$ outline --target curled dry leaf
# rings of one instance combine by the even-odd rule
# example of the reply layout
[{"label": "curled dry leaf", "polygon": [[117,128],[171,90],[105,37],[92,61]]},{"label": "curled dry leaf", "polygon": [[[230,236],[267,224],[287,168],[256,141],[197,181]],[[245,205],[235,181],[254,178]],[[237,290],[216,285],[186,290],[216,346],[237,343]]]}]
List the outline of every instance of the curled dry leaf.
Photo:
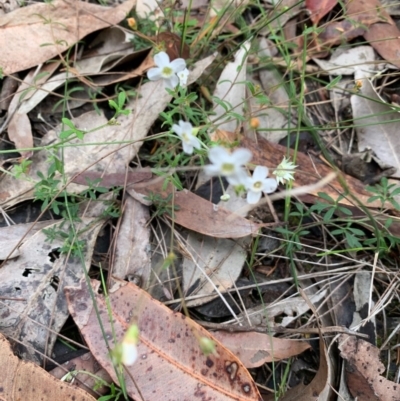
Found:
[{"label": "curled dry leaf", "polygon": [[[96,297],[97,306],[108,341],[114,347],[112,333],[115,332],[117,341],[121,341],[128,327],[134,323],[138,325],[140,335],[138,347],[138,358],[135,364],[126,368],[130,373],[125,375],[127,391],[131,398],[162,401],[166,400],[205,399],[212,401],[231,401],[235,400],[246,401],[260,400],[259,392],[248,371],[234,355],[215,340],[215,353],[207,356],[202,353],[199,344],[199,338],[204,337],[214,341],[213,337],[203,328],[180,313],[172,311],[161,303],[151,298],[149,294],[133,284],[119,281],[108,291],[113,323],[112,329],[106,303],[103,296],[97,294],[100,282],[92,281]],[[114,368],[109,357],[109,350],[102,335],[86,282],[82,281],[80,287],[65,289],[69,310],[91,351],[101,365],[105,368],[116,383],[118,383]]]},{"label": "curled dry leaf", "polygon": [[[400,62],[398,52],[400,45],[400,31],[393,20],[383,6],[379,0],[346,0],[346,6],[348,19],[363,23],[368,27],[363,34],[364,38],[368,41],[381,56],[384,59],[400,68]],[[365,21],[370,21],[365,24]]]},{"label": "curled dry leaf", "polygon": [[[16,149],[33,149],[33,142],[32,129],[29,118],[27,114],[21,114],[17,112],[12,117],[9,124],[8,131],[9,136],[10,140],[14,142]],[[21,155],[25,158],[29,158],[32,154],[32,150],[23,150],[25,151],[20,151]]]},{"label": "curled dry leaf", "polygon": [[263,333],[253,332],[242,332],[232,333],[224,331],[216,331],[211,334],[222,343],[226,347],[236,355],[247,368],[253,368],[258,367],[268,362],[277,361],[295,356],[310,348],[310,346],[307,342],[294,340],[284,339],[273,337]]},{"label": "curled dry leaf", "polygon": [[318,25],[319,21],[338,3],[338,0],[306,0],[305,5],[306,5],[306,9],[310,12],[311,16],[310,16],[312,21],[314,25]]},{"label": "curled dry leaf", "polygon": [[2,17],[2,22],[0,28],[0,64],[3,70],[4,74],[8,75],[41,64],[63,52],[71,46],[90,33],[100,29],[114,25],[121,21],[136,3],[136,0],[129,0],[114,8],[109,8],[81,1],[68,2],[61,0],[56,0],[50,4],[40,3],[21,8]]},{"label": "curled dry leaf", "polygon": [[150,250],[150,229],[148,222],[150,217],[149,212],[149,208],[131,197],[127,194],[122,210],[122,215],[117,230],[117,237],[115,243],[115,252],[113,264],[113,277],[124,279],[129,276],[133,276],[141,282],[140,287],[147,288],[150,277],[151,265],[149,248]]},{"label": "curled dry leaf", "polygon": [[196,295],[196,298],[186,302],[187,307],[192,307],[204,304],[219,296],[216,289],[223,292],[233,287],[243,269],[247,256],[246,248],[251,242],[251,238],[247,237],[236,240],[212,237],[195,233],[190,233],[185,246],[182,277],[183,281],[183,291],[191,296]]},{"label": "curled dry leaf", "polygon": [[228,110],[243,116],[244,108],[245,105],[244,100],[246,96],[246,87],[245,83],[246,79],[246,68],[248,53],[250,46],[250,42],[247,40],[235,54],[234,61],[228,63],[222,72],[213,94],[214,98],[220,99],[219,103],[215,103],[214,111],[215,115],[212,117],[212,121],[217,123],[219,128],[220,129],[234,132],[238,127],[238,119],[230,117],[225,117]]},{"label": "curled dry leaf", "polygon": [[319,368],[314,378],[309,385],[301,384],[289,390],[279,401],[326,401],[330,400],[331,389],[330,384],[332,381],[332,369],[330,365],[328,352],[324,342],[321,338],[320,341],[320,361]]},{"label": "curled dry leaf", "polygon": [[67,401],[96,401],[93,397],[82,390],[65,382],[60,381],[35,364],[19,360],[14,354],[6,338],[0,333],[0,359],[3,368],[0,386],[0,399],[6,401],[13,401],[24,400],[31,401],[35,400],[48,401],[60,400]]},{"label": "curled dry leaf", "polygon": [[363,79],[359,94],[353,94],[351,97],[351,103],[353,111],[353,117],[356,124],[356,128],[359,150],[361,151],[367,148],[371,148],[375,153],[384,163],[397,169],[393,176],[400,179],[400,142],[398,133],[400,126],[399,118],[400,114],[397,112],[378,95],[369,79]]},{"label": "curled dry leaf", "polygon": [[389,380],[382,376],[385,370],[384,366],[379,359],[379,349],[367,341],[346,334],[342,334],[339,339],[339,348],[341,355],[347,362],[346,374],[348,387],[353,396],[359,401],[369,401],[373,400],[386,401],[395,401],[400,399],[400,385]]}]

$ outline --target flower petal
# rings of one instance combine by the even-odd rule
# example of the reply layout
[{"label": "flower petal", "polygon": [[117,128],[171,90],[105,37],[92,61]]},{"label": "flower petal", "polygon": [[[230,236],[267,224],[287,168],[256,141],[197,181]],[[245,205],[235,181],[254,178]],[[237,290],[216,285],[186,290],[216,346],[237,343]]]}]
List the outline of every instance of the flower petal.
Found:
[{"label": "flower petal", "polygon": [[179,82],[179,78],[175,75],[173,75],[167,79],[164,79],[165,85],[167,88],[171,89],[175,89]]},{"label": "flower petal", "polygon": [[192,144],[188,143],[189,142],[182,141],[182,145],[184,153],[188,154],[192,154],[193,152],[193,148]]},{"label": "flower petal", "polygon": [[225,177],[230,184],[233,185],[237,186],[238,185],[244,185],[246,186],[247,181],[249,178],[245,170],[241,168],[242,169],[239,169],[233,174],[226,176]]},{"label": "flower petal", "polygon": [[268,176],[268,168],[264,166],[256,166],[255,170],[254,168],[253,176],[252,176],[254,180],[258,181],[263,180]]},{"label": "flower petal", "polygon": [[124,342],[126,341],[122,342],[122,363],[127,366],[130,366],[134,364],[134,363],[137,359],[138,354],[137,347],[134,343],[130,342]]},{"label": "flower petal", "polygon": [[170,66],[170,59],[167,53],[165,52],[158,52],[154,57],[155,64],[161,69],[167,66]]},{"label": "flower petal", "polygon": [[190,142],[191,146],[192,146],[197,149],[201,149],[201,144],[200,140],[196,137],[193,136],[190,140]]},{"label": "flower petal", "polygon": [[257,192],[249,191],[247,194],[247,202],[250,204],[254,204],[258,203],[261,197],[261,192]]},{"label": "flower petal", "polygon": [[180,122],[179,120],[179,124],[183,132],[185,132],[190,135],[192,135],[192,133],[193,127],[191,123],[187,122],[181,120]]},{"label": "flower petal", "polygon": [[153,68],[152,68],[147,71],[147,75],[148,79],[154,81],[158,80],[162,78],[161,71],[161,69],[156,67],[155,67]]},{"label": "flower petal", "polygon": [[242,165],[247,164],[252,158],[252,152],[249,150],[245,148],[239,148],[232,153],[233,158],[234,156],[235,164]]},{"label": "flower petal", "polygon": [[218,176],[220,174],[220,170],[218,166],[211,164],[209,165],[204,166],[204,170],[207,175],[212,176]]},{"label": "flower petal", "polygon": [[263,192],[270,193],[271,193],[275,192],[278,186],[278,181],[272,178],[268,178],[263,181]]},{"label": "flower petal", "polygon": [[178,135],[180,138],[182,135],[182,131],[183,131],[181,126],[174,124],[173,123],[172,130],[172,131]]},{"label": "flower petal", "polygon": [[211,162],[219,166],[222,164],[223,160],[226,160],[227,156],[229,156],[228,151],[227,153],[226,149],[220,146],[216,146],[212,148],[211,148],[208,154],[208,157]]},{"label": "flower petal", "polygon": [[175,71],[173,72],[177,73],[186,69],[186,63],[184,59],[183,58],[179,58],[174,60],[170,63],[170,67]]}]

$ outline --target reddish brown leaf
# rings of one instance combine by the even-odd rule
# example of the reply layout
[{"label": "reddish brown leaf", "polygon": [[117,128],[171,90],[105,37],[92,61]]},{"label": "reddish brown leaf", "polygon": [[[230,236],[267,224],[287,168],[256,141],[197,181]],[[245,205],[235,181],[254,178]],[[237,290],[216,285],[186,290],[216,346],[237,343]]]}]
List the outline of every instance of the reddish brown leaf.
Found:
[{"label": "reddish brown leaf", "polygon": [[319,21],[338,3],[338,0],[306,0],[305,4],[307,9],[310,13],[310,17],[314,25],[318,25]]},{"label": "reddish brown leaf", "polygon": [[[135,364],[126,368],[129,372],[125,377],[128,394],[136,400],[140,399],[161,401],[172,400],[193,400],[200,399],[212,401],[260,401],[260,395],[250,374],[237,358],[217,341],[203,328],[180,313],[172,311],[161,303],[153,299],[149,294],[133,284],[119,280],[108,295],[112,313],[113,327],[111,325],[106,302],[103,296],[96,295],[96,302],[108,340],[113,345],[112,335],[114,331],[118,342],[121,341],[129,325],[136,322],[140,332],[138,348],[138,358]],[[86,283],[83,280],[80,287],[66,289],[66,295],[70,312],[92,353],[114,380],[118,382],[99,324]],[[207,356],[202,353],[199,344],[199,337],[205,337],[215,341],[215,353]],[[95,295],[100,285],[98,281],[93,281]]]},{"label": "reddish brown leaf", "polygon": [[381,375],[386,371],[384,366],[379,359],[379,349],[367,341],[346,334],[342,334],[339,339],[339,348],[341,352],[341,356],[348,361],[346,370],[347,382],[350,391],[354,397],[357,397],[358,401],[392,401],[400,399],[400,385],[387,379]]},{"label": "reddish brown leaf", "polygon": [[0,383],[0,400],[5,401],[15,401],[24,400],[31,401],[35,400],[50,401],[58,400],[69,401],[75,400],[78,401],[96,401],[93,397],[84,391],[69,384],[61,381],[53,377],[43,369],[33,363],[19,360],[14,354],[6,338],[0,333],[0,359],[2,367],[2,373]]},{"label": "reddish brown leaf", "polygon": [[158,45],[162,45],[165,49],[166,52],[172,61],[177,58],[182,58],[186,59],[190,58],[190,48],[185,42],[182,46],[182,38],[175,33],[167,32],[160,32],[157,36],[152,38]]},{"label": "reddish brown leaf", "polygon": [[171,185],[165,190],[163,190],[164,179],[157,179],[150,183],[141,183],[133,185],[134,191],[144,194],[148,196],[152,193],[158,194],[165,198],[165,197],[174,192],[174,204],[177,209],[173,214],[173,219],[176,223],[196,232],[213,237],[222,238],[241,238],[255,233],[264,225],[255,223],[251,221],[210,202],[187,190],[177,191]]},{"label": "reddish brown leaf", "polygon": [[347,0],[346,2],[347,14],[348,18],[364,23],[365,20],[374,21],[364,33],[364,37],[384,59],[400,68],[400,31],[393,20],[383,6],[379,0]]},{"label": "reddish brown leaf", "polygon": [[253,368],[258,367],[268,362],[277,361],[295,356],[310,348],[310,346],[307,342],[294,340],[284,339],[273,337],[263,333],[253,332],[242,332],[232,333],[224,331],[216,331],[211,334],[216,338],[226,347],[236,355],[247,368]]}]

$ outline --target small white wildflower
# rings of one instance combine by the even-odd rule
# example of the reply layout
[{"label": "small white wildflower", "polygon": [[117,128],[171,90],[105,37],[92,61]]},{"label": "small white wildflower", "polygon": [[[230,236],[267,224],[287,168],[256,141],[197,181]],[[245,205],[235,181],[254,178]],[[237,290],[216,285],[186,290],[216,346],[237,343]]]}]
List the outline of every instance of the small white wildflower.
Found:
[{"label": "small white wildflower", "polygon": [[239,185],[246,180],[247,175],[242,166],[248,163],[252,159],[252,154],[250,150],[243,148],[236,149],[234,152],[230,153],[224,148],[220,146],[217,146],[210,149],[208,156],[212,164],[205,166],[205,172],[209,175],[213,176],[218,175],[225,176],[228,182],[233,185]]},{"label": "small white wildflower", "polygon": [[247,177],[246,188],[248,190],[247,197],[247,202],[250,204],[254,204],[258,203],[261,197],[262,192],[269,193],[274,192],[277,188],[278,184],[276,179],[272,178],[266,178],[268,175],[268,168],[263,166],[257,166],[254,171],[252,177]]},{"label": "small white wildflower", "polygon": [[180,120],[178,125],[174,124],[171,129],[178,135],[182,142],[183,150],[186,154],[193,154],[193,148],[200,149],[201,145],[200,141],[194,134],[194,129],[191,123]]},{"label": "small white wildflower", "polygon": [[122,363],[126,366],[132,366],[135,362],[137,359],[138,354],[137,347],[133,342],[125,341],[122,344]]},{"label": "small white wildflower", "polygon": [[148,70],[147,75],[148,79],[155,81],[163,79],[166,87],[170,89],[174,89],[179,83],[179,79],[177,74],[186,69],[186,63],[184,59],[180,58],[176,59],[171,62],[168,54],[164,52],[160,52],[154,56],[156,67],[152,68]]},{"label": "small white wildflower", "polygon": [[277,167],[277,168],[273,173],[276,177],[277,184],[282,183],[284,184],[287,181],[295,180],[293,174],[296,172],[292,171],[298,166],[293,164],[290,160],[285,157],[284,157],[282,161]]},{"label": "small white wildflower", "polygon": [[132,366],[136,360],[138,355],[137,346],[139,339],[139,330],[137,325],[131,325],[128,329],[121,344],[121,362],[126,366]]},{"label": "small white wildflower", "polygon": [[221,201],[225,201],[226,202],[230,200],[230,195],[226,193],[222,195],[221,195],[220,199]]},{"label": "small white wildflower", "polygon": [[180,86],[185,87],[187,84],[187,82],[189,74],[189,71],[186,67],[184,70],[177,73],[177,75],[179,79],[180,83],[179,81]]}]

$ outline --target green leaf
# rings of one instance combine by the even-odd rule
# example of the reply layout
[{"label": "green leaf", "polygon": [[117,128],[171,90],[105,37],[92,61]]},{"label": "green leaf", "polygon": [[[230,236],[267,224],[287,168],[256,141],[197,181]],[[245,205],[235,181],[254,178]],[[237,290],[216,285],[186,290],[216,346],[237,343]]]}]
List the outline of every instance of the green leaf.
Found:
[{"label": "green leaf", "polygon": [[327,194],[323,192],[318,192],[318,196],[323,199],[326,200],[331,203],[335,203],[333,198],[332,198]]},{"label": "green leaf", "polygon": [[397,188],[391,192],[391,196],[395,196],[400,194],[400,187]]},{"label": "green leaf", "polygon": [[363,236],[366,234],[361,230],[356,228],[348,227],[347,229],[353,233],[354,234],[358,236]]},{"label": "green leaf", "polygon": [[333,207],[327,211],[324,216],[323,219],[324,222],[329,222],[332,218],[333,215],[335,211],[335,207],[334,209]]},{"label": "green leaf", "polygon": [[118,95],[118,102],[119,108],[122,108],[124,106],[126,99],[126,93],[125,91],[121,91]]},{"label": "green leaf", "polygon": [[75,130],[76,128],[72,121],[69,119],[65,117],[63,119],[62,117],[62,122],[65,126],[66,125],[72,129]]},{"label": "green leaf", "polygon": [[370,197],[367,201],[367,203],[371,203],[375,201],[376,200],[382,200],[382,197],[379,195],[375,195],[377,196]]},{"label": "green leaf", "polygon": [[348,216],[352,216],[353,214],[353,213],[350,209],[340,206],[338,208],[339,211]]},{"label": "green leaf", "polygon": [[338,76],[331,81],[326,87],[328,90],[329,88],[329,90],[334,88],[338,83],[338,82],[342,80],[342,75],[340,75]]}]

